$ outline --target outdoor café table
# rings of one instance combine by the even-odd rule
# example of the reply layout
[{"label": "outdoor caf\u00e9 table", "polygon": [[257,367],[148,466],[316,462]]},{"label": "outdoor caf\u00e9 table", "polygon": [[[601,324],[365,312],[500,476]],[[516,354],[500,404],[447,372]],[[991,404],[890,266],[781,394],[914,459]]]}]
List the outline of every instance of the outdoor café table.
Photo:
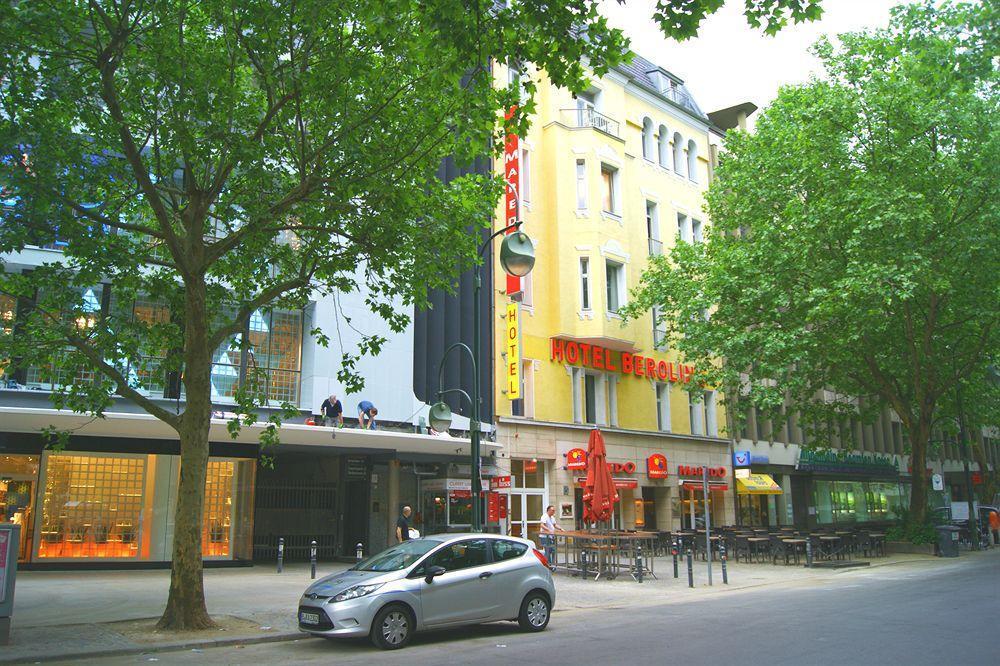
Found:
[{"label": "outdoor caf\u00e9 table", "polygon": [[768,544],[770,540],[769,537],[751,537],[747,539],[751,549],[750,555],[754,556],[755,561],[760,558],[756,557],[761,554],[760,551],[761,546]]},{"label": "outdoor caf\u00e9 table", "polygon": [[829,536],[825,535],[820,537],[820,539],[823,544],[824,550],[827,556],[831,559],[836,555],[839,554],[839,542],[841,541],[841,537],[837,536]]},{"label": "outdoor caf\u00e9 table", "polygon": [[656,578],[653,568],[654,563],[653,552],[653,545],[658,537],[656,533],[650,532],[618,532],[613,534],[621,543],[618,549],[619,555],[626,554],[632,561],[621,563],[635,578],[637,569],[635,560],[637,552],[636,547],[640,545],[644,548],[643,565],[643,571]]},{"label": "outdoor caf\u00e9 table", "polygon": [[794,558],[795,564],[799,564],[799,549],[800,547],[804,549],[807,542],[807,539],[797,538],[785,538],[781,540],[785,543],[792,546],[792,551]]},{"label": "outdoor caf\u00e9 table", "polygon": [[[594,574],[594,580],[598,579],[603,575],[614,577],[619,567],[618,552],[616,545],[616,536],[608,533],[581,531],[563,531],[557,533],[557,545],[560,537],[566,546],[567,554],[567,569],[583,573],[587,575]],[[581,555],[585,552],[589,554],[587,568],[584,572]],[[569,558],[569,550],[573,550],[575,563],[571,562]],[[593,569],[589,565],[590,561],[594,563]]]},{"label": "outdoor caf\u00e9 table", "polygon": [[885,544],[886,534],[882,533],[878,533],[870,532],[868,535],[872,542],[873,546],[885,556]]}]

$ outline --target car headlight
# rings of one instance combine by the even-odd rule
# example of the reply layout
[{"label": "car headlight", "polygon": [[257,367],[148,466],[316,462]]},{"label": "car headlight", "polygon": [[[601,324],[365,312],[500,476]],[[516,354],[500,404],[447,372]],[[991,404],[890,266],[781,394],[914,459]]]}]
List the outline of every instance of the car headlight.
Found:
[{"label": "car headlight", "polygon": [[353,599],[369,595],[382,587],[384,583],[379,584],[357,585],[349,588],[331,598],[329,602],[339,602]]}]

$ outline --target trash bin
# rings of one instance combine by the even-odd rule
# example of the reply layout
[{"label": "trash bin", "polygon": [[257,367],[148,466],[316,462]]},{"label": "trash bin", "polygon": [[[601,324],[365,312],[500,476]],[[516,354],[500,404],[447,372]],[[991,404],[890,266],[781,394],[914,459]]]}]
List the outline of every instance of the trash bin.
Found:
[{"label": "trash bin", "polygon": [[938,555],[942,557],[958,557],[959,553],[958,549],[960,528],[949,525],[940,525],[936,527],[938,534]]}]

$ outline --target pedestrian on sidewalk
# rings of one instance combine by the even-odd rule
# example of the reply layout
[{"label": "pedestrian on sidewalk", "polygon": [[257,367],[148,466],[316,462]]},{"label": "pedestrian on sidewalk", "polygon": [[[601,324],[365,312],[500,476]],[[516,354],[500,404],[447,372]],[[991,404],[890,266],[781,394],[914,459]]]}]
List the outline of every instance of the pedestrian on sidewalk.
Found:
[{"label": "pedestrian on sidewalk", "polygon": [[321,405],[322,424],[325,426],[343,427],[344,423],[343,418],[343,406],[335,394],[331,394]]},{"label": "pedestrian on sidewalk", "polygon": [[410,539],[410,531],[408,519],[411,514],[412,510],[410,506],[404,506],[396,524],[396,537],[398,544]]},{"label": "pedestrian on sidewalk", "polygon": [[1000,514],[995,510],[990,511],[988,519],[989,523],[989,527],[992,534],[993,545],[1000,545]]},{"label": "pedestrian on sidewalk", "polygon": [[360,428],[374,430],[375,429],[375,417],[378,413],[377,409],[370,401],[364,400],[359,403],[358,407],[359,415],[358,419]]},{"label": "pedestrian on sidewalk", "polygon": [[541,524],[539,538],[544,550],[545,555],[550,564],[550,569],[554,571],[557,551],[556,546],[555,535],[557,531],[564,531],[555,518],[555,509],[554,505],[549,505],[546,509],[540,520]]}]

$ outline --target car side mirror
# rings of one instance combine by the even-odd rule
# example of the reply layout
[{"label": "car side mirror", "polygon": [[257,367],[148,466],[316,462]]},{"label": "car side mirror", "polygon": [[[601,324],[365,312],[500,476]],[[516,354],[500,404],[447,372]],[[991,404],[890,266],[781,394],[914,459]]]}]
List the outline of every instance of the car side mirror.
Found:
[{"label": "car side mirror", "polygon": [[446,572],[446,570],[443,566],[433,565],[426,569],[425,582],[429,584],[432,583],[434,578]]}]

